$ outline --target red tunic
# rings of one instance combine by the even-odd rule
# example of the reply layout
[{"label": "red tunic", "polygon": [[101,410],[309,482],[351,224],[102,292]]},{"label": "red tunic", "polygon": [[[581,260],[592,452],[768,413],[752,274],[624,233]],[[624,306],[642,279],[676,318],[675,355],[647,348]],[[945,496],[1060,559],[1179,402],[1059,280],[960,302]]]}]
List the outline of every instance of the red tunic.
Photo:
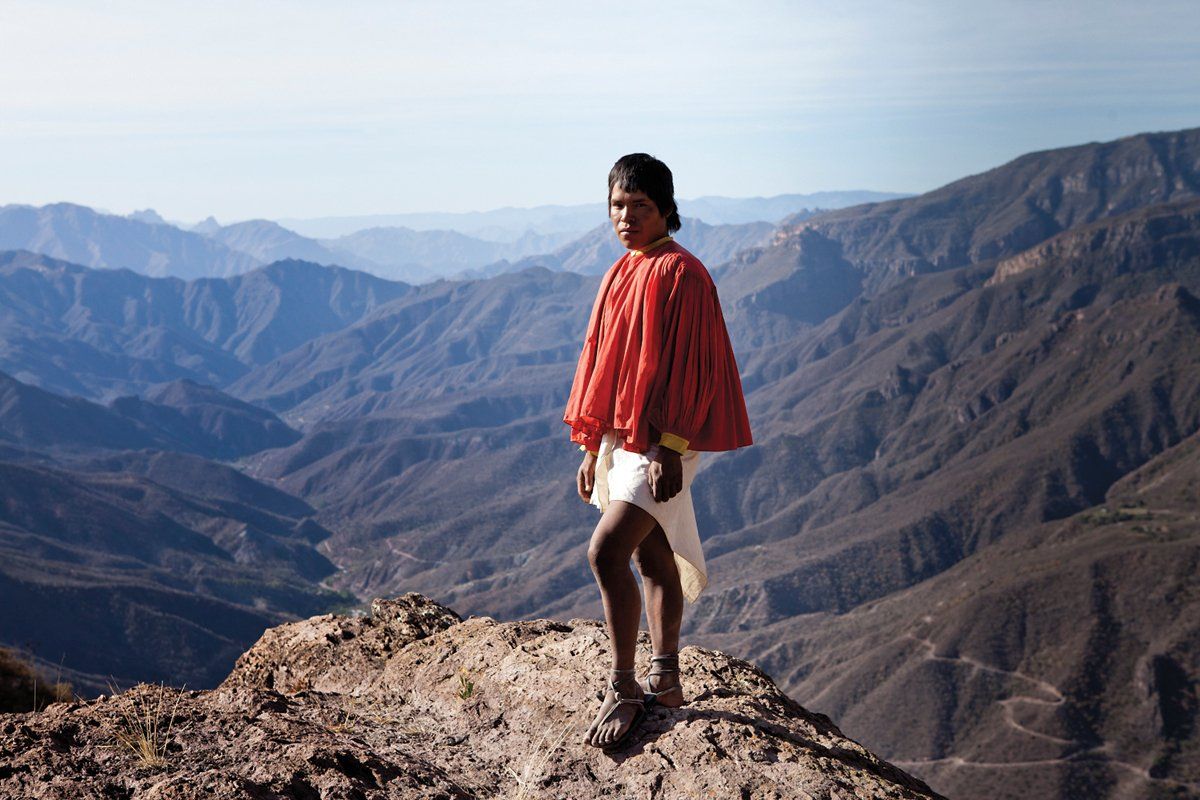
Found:
[{"label": "red tunic", "polygon": [[563,421],[572,427],[571,440],[596,451],[605,432],[609,430],[626,439],[625,450],[644,453],[664,432],[688,440],[688,449],[699,451],[729,450],[753,444],[737,366],[714,283],[701,261],[672,240],[644,252],[628,251],[605,273],[592,311]]}]

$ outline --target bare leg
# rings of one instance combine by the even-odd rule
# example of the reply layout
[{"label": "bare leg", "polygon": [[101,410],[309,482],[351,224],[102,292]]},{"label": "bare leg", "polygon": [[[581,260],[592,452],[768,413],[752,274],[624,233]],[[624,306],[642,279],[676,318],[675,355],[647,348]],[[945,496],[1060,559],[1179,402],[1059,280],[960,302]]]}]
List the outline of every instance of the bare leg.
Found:
[{"label": "bare leg", "polygon": [[[680,578],[673,551],[661,526],[656,525],[635,550],[633,557],[641,576],[654,655],[677,654],[684,602]],[[644,688],[649,692],[666,692],[670,687],[679,685],[679,673],[662,671],[664,667],[677,668],[677,664],[672,661],[659,664],[655,673],[645,679]],[[675,707],[683,703],[682,691],[671,691],[657,701],[664,706]]]},{"label": "bare leg", "polygon": [[[636,642],[641,615],[641,601],[635,576],[630,568],[630,560],[635,549],[656,525],[654,517],[634,504],[614,500],[603,514],[592,536],[588,552],[589,561],[600,588],[612,649],[612,670],[629,670],[633,669]],[[601,746],[618,738],[633,718],[635,711],[634,705],[616,703],[609,692],[596,718],[585,736],[590,743]],[[642,688],[631,674],[623,675],[613,672],[609,680],[622,680],[617,689],[621,697],[642,698]],[[604,721],[612,710],[612,719]]]},{"label": "bare leg", "polygon": [[655,525],[654,529],[643,540],[633,553],[634,562],[642,577],[649,628],[655,655],[677,652],[684,604],[680,578],[673,552],[661,526]]}]

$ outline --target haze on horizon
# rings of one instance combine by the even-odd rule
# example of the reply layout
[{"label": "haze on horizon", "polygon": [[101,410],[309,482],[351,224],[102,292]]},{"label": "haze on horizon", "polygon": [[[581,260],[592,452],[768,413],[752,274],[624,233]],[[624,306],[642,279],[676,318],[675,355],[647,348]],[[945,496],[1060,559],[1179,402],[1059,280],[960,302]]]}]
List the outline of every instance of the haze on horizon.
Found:
[{"label": "haze on horizon", "polygon": [[70,201],[122,213],[149,207],[177,220],[307,217],[439,211],[457,212],[595,201],[612,160],[635,149],[655,153],[674,168],[679,196],[757,196],[856,189],[918,193],[1037,150],[1200,124],[1200,5],[1193,2],[944,2],[819,4],[810,2],[664,3],[602,8],[470,2],[395,4],[357,0],[341,4],[271,2],[184,4],[8,1],[0,9],[0,204]]}]

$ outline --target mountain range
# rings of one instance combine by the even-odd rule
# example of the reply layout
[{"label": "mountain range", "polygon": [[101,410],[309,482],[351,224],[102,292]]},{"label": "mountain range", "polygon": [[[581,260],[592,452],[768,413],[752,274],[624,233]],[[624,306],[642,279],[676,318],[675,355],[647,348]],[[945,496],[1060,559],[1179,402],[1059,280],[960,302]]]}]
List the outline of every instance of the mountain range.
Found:
[{"label": "mountain range", "polygon": [[[727,256],[711,262],[746,390],[756,446],[705,457],[693,488],[711,584],[684,616],[684,639],[754,659],[803,705],[833,716],[847,733],[952,797],[1177,797],[1200,791],[1200,622],[1197,446],[1200,425],[1200,130],[1182,130],[1034,153],[920,196],[795,217],[769,229],[727,228],[716,236]],[[266,564],[277,550],[289,586],[368,597],[418,591],[462,611],[504,618],[601,616],[585,552],[595,513],[572,495],[576,458],[560,416],[606,251],[600,230],[541,262],[491,277],[413,285],[298,261],[279,262],[238,276],[185,281],[82,267],[27,252],[0,257],[0,368],[28,388],[88,398],[57,413],[104,415],[145,439],[79,443],[80,456],[13,421],[6,457],[27,488],[43,481],[65,495],[103,496],[90,482],[144,481],[169,432],[203,442],[222,414],[293,438],[258,441],[251,452],[175,455],[235,473],[289,506],[256,554]],[[99,561],[85,584],[98,585],[116,542],[64,530],[27,508],[10,523],[20,537],[60,538]],[[178,523],[228,553],[241,517],[224,507]],[[141,568],[194,592],[171,559],[147,550]],[[141,501],[127,500],[111,524],[137,529]],[[169,413],[194,396],[212,412]],[[204,546],[181,529],[170,547]],[[309,603],[293,590],[277,614]],[[163,505],[178,519],[181,499]]]},{"label": "mountain range", "polygon": [[245,253],[231,249],[202,235],[165,224],[146,221],[144,214],[129,218],[97,212],[87,207],[68,203],[57,203],[39,207],[16,205],[0,206],[0,250],[28,250],[93,268],[128,268],[152,276],[173,276],[184,279],[203,277],[226,277],[244,272],[261,265],[260,261]]},{"label": "mountain range", "polygon": [[[529,208],[502,208],[483,212],[384,214],[361,216],[280,219],[279,223],[304,235],[319,238],[335,238],[368,228],[383,227],[402,227],[414,230],[452,230],[491,241],[513,242],[530,233],[551,234],[578,233],[588,230],[607,216],[603,202],[568,205],[545,205]],[[907,196],[900,193],[853,190],[780,195],[772,197],[735,198],[712,196],[677,200],[682,216],[699,218],[712,225],[766,222],[773,224],[801,211],[816,209],[834,209]]]},{"label": "mountain range", "polygon": [[[602,209],[582,218],[578,230],[539,233],[529,229],[513,239],[492,242],[454,230],[420,230],[399,226],[377,226],[355,230],[335,238],[311,239],[270,220],[251,220],[223,226],[211,217],[189,229],[173,225],[149,208],[122,217],[67,203],[56,203],[38,208],[16,205],[0,207],[0,250],[24,250],[95,268],[124,268],[155,277],[232,277],[270,263],[287,260],[346,267],[391,280],[416,284],[438,280],[487,277],[537,264],[571,271],[602,272],[615,257],[615,243],[606,234],[607,224],[595,227],[595,220],[603,218]],[[721,203],[699,206],[707,212],[718,207],[722,214],[752,218],[745,223],[711,225],[699,220],[688,220],[682,239],[702,258],[718,264],[745,246],[761,243],[773,228],[772,223],[752,219],[757,209],[765,213],[774,206],[757,201],[717,198]],[[824,193],[831,202],[844,201],[855,193]],[[806,210],[790,216],[793,220],[813,213]],[[794,207],[786,203],[775,210]]]}]

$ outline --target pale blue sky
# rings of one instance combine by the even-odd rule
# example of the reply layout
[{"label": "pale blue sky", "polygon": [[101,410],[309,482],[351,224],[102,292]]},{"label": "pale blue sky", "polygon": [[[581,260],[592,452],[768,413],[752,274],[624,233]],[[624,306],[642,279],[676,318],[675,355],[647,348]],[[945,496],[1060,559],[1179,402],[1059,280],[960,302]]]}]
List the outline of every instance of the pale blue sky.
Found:
[{"label": "pale blue sky", "polygon": [[922,192],[1027,152],[1142,132],[1200,126],[1200,2],[741,2],[737,3],[327,2],[75,2],[0,0],[0,204],[73,201],[122,213],[151,206],[169,218],[193,221],[214,213],[220,220],[427,211],[461,211],[599,200],[611,161],[627,151],[644,150],[662,157],[675,171],[679,196],[744,196],[846,189]]}]

